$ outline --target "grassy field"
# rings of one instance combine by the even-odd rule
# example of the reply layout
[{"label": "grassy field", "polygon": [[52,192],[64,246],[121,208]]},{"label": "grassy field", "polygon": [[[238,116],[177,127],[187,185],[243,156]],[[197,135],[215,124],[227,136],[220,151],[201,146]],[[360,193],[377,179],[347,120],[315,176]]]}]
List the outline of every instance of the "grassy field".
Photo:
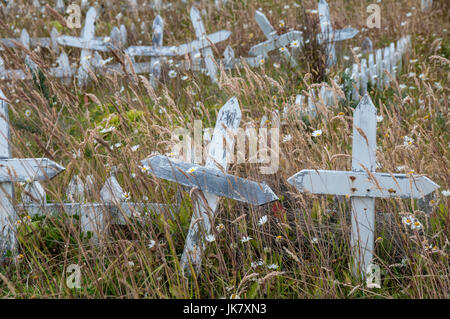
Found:
[{"label": "grassy field", "polygon": [[[371,289],[351,276],[350,243],[350,200],[300,193],[285,180],[302,169],[351,170],[352,121],[355,102],[345,101],[320,111],[318,117],[308,117],[294,110],[281,122],[280,167],[276,174],[266,175],[260,173],[258,164],[232,164],[228,171],[238,176],[266,182],[280,198],[279,203],[256,207],[224,198],[219,204],[213,230],[216,239],[206,247],[201,275],[184,277],[179,262],[192,213],[192,205],[189,192],[184,192],[180,208],[172,217],[147,214],[146,218],[131,218],[127,226],[112,226],[100,246],[93,245],[86,234],[81,234],[77,216],[20,217],[22,222],[18,227],[19,251],[0,270],[0,296],[6,298],[240,298],[450,298],[449,242],[450,137],[448,109],[450,53],[448,0],[434,1],[433,12],[420,13],[420,1],[381,1],[381,29],[366,28],[366,7],[373,1],[329,0],[332,21],[336,30],[350,25],[361,31],[354,39],[337,44],[338,63],[326,73],[323,54],[311,35],[318,30],[317,1],[233,1],[217,10],[213,1],[202,1],[195,5],[206,12],[203,18],[208,34],[223,29],[232,31],[231,38],[213,48],[218,57],[229,44],[238,56],[247,56],[250,47],[265,39],[254,19],[255,10],[261,9],[280,33],[292,28],[303,31],[312,44],[296,55],[300,65],[292,69],[275,51],[262,67],[220,72],[218,84],[213,84],[205,74],[178,71],[175,78],[167,76],[174,67],[167,63],[163,64],[161,84],[156,91],[148,84],[148,75],[95,77],[86,88],[77,87],[75,79],[69,86],[44,74],[57,57],[47,49],[33,50],[32,56],[43,72],[41,77],[31,81],[0,81],[0,87],[8,98],[14,157],[49,157],[67,168],[54,179],[44,183],[48,202],[66,202],[65,190],[73,175],[94,177],[96,191],[86,201],[100,201],[99,190],[113,167],[124,191],[130,193],[130,200],[174,204],[178,187],[141,172],[140,161],[153,152],[167,153],[171,148],[171,131],[178,127],[192,128],[194,120],[203,120],[203,127],[213,127],[220,107],[232,96],[237,96],[242,112],[241,127],[253,124],[257,127],[265,114],[272,123],[273,111],[294,105],[295,97],[315,83],[328,82],[357,60],[362,40],[370,36],[375,48],[381,48],[407,34],[412,35],[412,48],[403,58],[403,69],[390,88],[382,91],[370,88],[369,93],[382,118],[377,127],[377,157],[380,171],[424,174],[440,185],[440,189],[423,201],[393,199],[376,201],[376,262],[381,268],[381,287]],[[80,30],[66,28],[52,15],[30,11],[0,13],[0,37],[19,37],[21,28],[27,28],[31,36],[47,36],[54,25],[63,34],[79,35]],[[104,36],[121,23],[127,26],[130,44],[151,44],[151,24],[157,12],[122,12],[103,10],[96,24],[96,36]],[[171,9],[158,12],[165,21],[164,45],[177,45],[196,38],[188,15],[190,6],[175,1]],[[81,265],[81,289],[69,289],[66,284],[66,270],[69,264]],[[25,68],[22,52],[18,49],[1,53],[7,68]],[[413,230],[401,220],[411,214],[419,220],[422,228]],[[73,64],[78,62],[80,49],[65,48]],[[19,203],[24,185],[15,184],[16,198]],[[146,21],[148,32],[140,32],[141,21]],[[312,132],[321,129],[323,134],[312,138]],[[112,126],[116,129],[105,134],[101,130]],[[266,215],[268,221],[261,226],[258,221]],[[242,242],[243,236],[250,236],[253,240]],[[411,143],[404,143],[404,136],[411,138]],[[133,22],[138,32],[130,32]]]}]

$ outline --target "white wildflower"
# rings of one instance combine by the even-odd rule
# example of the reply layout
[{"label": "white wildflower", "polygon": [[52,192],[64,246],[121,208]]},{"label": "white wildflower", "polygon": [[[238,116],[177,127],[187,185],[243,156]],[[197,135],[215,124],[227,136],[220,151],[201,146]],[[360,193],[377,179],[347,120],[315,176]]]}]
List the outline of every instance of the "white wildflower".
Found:
[{"label": "white wildflower", "polygon": [[261,217],[258,222],[258,225],[262,226],[263,225],[268,221],[268,219],[267,215],[265,215]]}]

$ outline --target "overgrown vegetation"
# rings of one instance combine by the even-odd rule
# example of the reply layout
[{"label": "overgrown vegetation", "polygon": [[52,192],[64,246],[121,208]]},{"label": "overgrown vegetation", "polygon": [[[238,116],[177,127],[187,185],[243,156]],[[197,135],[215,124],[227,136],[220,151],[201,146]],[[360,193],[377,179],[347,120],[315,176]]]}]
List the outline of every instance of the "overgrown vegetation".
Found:
[{"label": "overgrown vegetation", "polygon": [[[170,132],[179,126],[191,129],[195,120],[202,119],[204,127],[213,127],[220,107],[232,96],[237,96],[243,115],[241,127],[252,124],[258,127],[261,117],[291,105],[293,110],[282,124],[281,138],[291,136],[280,144],[280,169],[274,175],[261,175],[257,164],[233,164],[229,169],[233,174],[267,183],[280,198],[279,203],[256,207],[229,200],[222,200],[218,208],[213,230],[216,240],[209,244],[203,260],[203,272],[197,277],[183,277],[179,262],[192,213],[190,194],[184,191],[181,207],[170,217],[150,213],[130,219],[127,226],[112,226],[102,245],[92,245],[88,235],[80,233],[78,218],[63,215],[42,217],[22,215],[18,231],[20,250],[0,271],[0,296],[20,298],[216,298],[238,296],[244,298],[450,298],[449,239],[450,140],[448,110],[449,88],[449,1],[436,1],[432,13],[420,13],[420,1],[382,1],[381,30],[365,30],[367,1],[329,0],[331,15],[335,29],[350,25],[362,31],[353,40],[338,44],[338,64],[327,72],[322,50],[314,41],[297,55],[301,65],[293,69],[275,51],[261,68],[221,71],[218,85],[214,85],[204,74],[178,71],[177,78],[167,77],[174,65],[164,64],[162,82],[156,91],[149,86],[147,74],[136,79],[114,75],[92,80],[87,88],[76,87],[76,79],[67,85],[42,73],[55,61],[55,54],[44,49],[33,51],[33,57],[42,70],[33,81],[0,81],[0,85],[9,102],[14,157],[48,157],[66,167],[66,171],[44,184],[49,202],[66,201],[65,188],[75,173],[85,180],[88,175],[93,175],[96,190],[86,201],[100,201],[98,192],[113,167],[122,186],[132,200],[174,204],[178,187],[141,172],[140,161],[153,152],[170,152]],[[355,60],[349,48],[359,47],[367,35],[377,49],[406,34],[412,34],[412,49],[404,56],[402,72],[389,89],[381,91],[371,88],[369,92],[382,118],[378,124],[377,155],[380,171],[425,174],[442,187],[433,196],[420,203],[412,200],[377,200],[376,262],[382,269],[382,288],[369,289],[350,274],[350,202],[346,199],[300,193],[286,182],[287,178],[303,168],[351,170],[351,140],[354,102],[341,102],[313,117],[304,116],[294,106],[295,96],[319,81],[331,81]],[[286,2],[264,1],[231,1],[221,10],[206,0],[197,6],[207,11],[204,20],[208,34],[225,28],[233,32],[226,44],[221,43],[213,50],[221,54],[227,43],[234,47],[236,56],[246,56],[249,48],[265,38],[254,20],[254,11],[261,8],[279,32],[292,28],[305,31],[305,38],[314,39],[318,21],[316,1]],[[80,32],[63,27],[53,17],[28,10],[21,13],[0,14],[0,37],[18,37],[21,28],[27,28],[31,36],[46,36],[56,23],[63,33],[76,35]],[[179,44],[195,37],[189,18],[189,7],[180,4],[159,13],[165,21],[164,44]],[[124,23],[128,29],[145,21],[149,29],[157,12],[131,12],[103,11],[96,25],[97,36],[109,34],[112,26]],[[68,289],[65,270],[71,264],[81,265],[82,280],[80,289]],[[21,50],[1,51],[7,68],[26,68]],[[128,32],[131,44],[152,43],[149,32]],[[424,227],[413,231],[402,222],[402,218],[413,214]],[[79,49],[65,48],[74,63],[79,56]],[[16,185],[17,202],[25,185]],[[258,224],[264,214],[269,218],[263,226]],[[321,136],[312,137],[311,132],[322,129]],[[243,236],[250,236],[253,240],[242,242]],[[404,145],[404,136],[413,140]]]}]

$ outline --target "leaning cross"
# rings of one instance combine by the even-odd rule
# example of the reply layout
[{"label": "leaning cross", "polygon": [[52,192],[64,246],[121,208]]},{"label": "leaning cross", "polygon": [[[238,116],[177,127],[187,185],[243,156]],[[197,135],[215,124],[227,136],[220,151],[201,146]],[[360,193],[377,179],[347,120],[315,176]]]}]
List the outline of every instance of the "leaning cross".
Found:
[{"label": "leaning cross", "polygon": [[11,158],[12,154],[10,142],[10,132],[8,112],[8,105],[5,100],[6,98],[0,89],[0,261],[4,260],[9,251],[13,256],[17,249],[17,244],[15,232],[15,227],[17,219],[17,215],[13,205],[14,199],[14,189],[13,182],[27,182],[39,180],[41,181],[51,179],[65,169],[65,168],[46,158],[27,158],[21,159],[15,158]]},{"label": "leaning cross", "polygon": [[353,28],[347,28],[339,30],[333,30],[331,22],[329,7],[325,0],[320,0],[318,5],[318,9],[321,31],[321,32],[318,36],[319,44],[326,40],[326,44],[327,66],[335,65],[336,61],[335,42],[337,41],[341,41],[353,38],[359,31]]},{"label": "leaning cross", "polygon": [[258,44],[250,48],[249,54],[255,56],[267,56],[268,53],[274,50],[278,49],[282,50],[283,54],[289,59],[292,66],[298,65],[295,60],[288,51],[286,47],[293,41],[295,40],[299,41],[299,45],[303,40],[302,32],[294,30],[281,35],[277,35],[276,30],[274,29],[265,15],[259,11],[256,11],[255,15],[255,19],[259,26],[262,30],[268,40]]},{"label": "leaning cross", "polygon": [[189,266],[191,262],[196,272],[200,270],[202,254],[205,248],[205,240],[211,233],[211,222],[209,218],[213,219],[220,197],[225,197],[255,205],[261,205],[278,199],[268,185],[248,180],[226,173],[228,161],[229,152],[233,150],[234,140],[241,118],[241,113],[237,99],[233,96],[219,111],[218,118],[208,152],[208,156],[205,166],[184,162],[164,156],[159,155],[150,157],[142,161],[142,164],[150,166],[150,170],[156,177],[168,180],[192,188],[197,188],[204,193],[194,204],[194,210],[181,261],[182,268],[190,272]]},{"label": "leaning cross", "polygon": [[[281,36],[277,35],[276,31],[272,26],[267,18],[262,12],[256,10],[255,15],[255,19],[258,25],[261,29],[268,40],[275,40]],[[290,61],[291,65],[292,66],[296,66],[297,64],[295,60],[291,55],[287,48],[285,48],[282,52],[286,58]],[[293,31],[291,32],[295,32],[297,31]]]},{"label": "leaning cross", "polygon": [[359,273],[363,278],[372,262],[374,245],[375,217],[374,212],[375,198],[420,198],[440,187],[427,177],[402,174],[380,173],[375,172],[376,166],[376,109],[367,93],[362,99],[355,110],[353,123],[352,166],[352,171],[303,170],[289,178],[288,182],[302,192],[306,191],[315,194],[319,194],[343,196],[350,196],[352,205],[352,218],[351,247],[354,261],[353,272],[356,277]]}]

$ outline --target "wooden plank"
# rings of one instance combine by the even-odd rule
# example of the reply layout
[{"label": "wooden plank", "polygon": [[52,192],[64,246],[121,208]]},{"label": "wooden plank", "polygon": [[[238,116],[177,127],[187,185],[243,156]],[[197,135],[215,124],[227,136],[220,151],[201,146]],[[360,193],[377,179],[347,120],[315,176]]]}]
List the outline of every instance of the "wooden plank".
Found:
[{"label": "wooden plank", "polygon": [[384,81],[383,64],[382,55],[382,51],[381,49],[377,49],[376,52],[376,62],[377,80],[377,89],[380,90],[382,89]]},{"label": "wooden plank", "polygon": [[204,192],[210,193],[220,197],[224,197],[256,205],[261,205],[276,199],[276,196],[266,184],[251,181],[229,174],[223,172],[215,167],[205,166],[205,167],[192,163],[188,163],[177,160],[173,158],[161,155],[154,155],[142,161],[142,165],[146,165],[150,167],[149,172],[160,178],[165,179],[192,188],[196,187]]},{"label": "wooden plank", "polygon": [[[89,49],[82,49],[80,57],[80,66],[77,73],[78,83],[79,86],[85,86],[89,77],[89,73],[88,71],[91,67],[90,59],[92,56],[92,51]],[[97,15],[96,9],[94,7],[90,7],[86,15],[85,24],[81,34],[81,38],[86,42],[89,43],[90,40],[94,40],[95,34],[95,23]]]},{"label": "wooden plank", "polygon": [[372,86],[376,86],[375,85],[377,81],[376,80],[377,73],[376,72],[376,66],[374,60],[374,55],[375,54],[371,53],[368,58],[368,65],[369,79],[368,79]]},{"label": "wooden plank", "polygon": [[46,203],[46,193],[43,187],[40,182],[36,181],[35,181],[31,183],[27,183],[22,193],[21,192],[22,203],[27,204],[32,204],[32,203],[41,205]]},{"label": "wooden plank", "polygon": [[23,158],[19,159],[13,158],[4,158],[0,160],[0,182],[6,182],[10,181],[15,182],[22,182],[41,181],[51,179],[66,169],[48,158]]},{"label": "wooden plank", "polygon": [[[157,15],[153,22],[153,28],[152,43],[153,47],[157,48],[162,47],[163,43],[163,36],[164,24],[163,20],[161,16]],[[161,61],[159,57],[152,57],[150,61],[151,65],[150,74],[150,82],[153,88],[157,87],[160,78],[161,72]]]},{"label": "wooden plank", "polygon": [[[377,111],[367,93],[361,100],[354,112],[353,119],[352,161],[352,172],[364,172],[367,170],[374,173],[376,169],[376,139]],[[375,199],[367,196],[361,197],[352,196],[351,200],[352,204],[352,218],[351,247],[354,258],[353,274],[357,275],[359,273],[364,275],[369,266],[372,262],[374,243],[375,221]]]},{"label": "wooden plank", "polygon": [[365,58],[361,60],[360,81],[361,79],[360,86],[360,92],[361,96],[363,96],[367,93],[368,75],[367,61]]},{"label": "wooden plank", "polygon": [[[11,252],[14,257],[17,252],[17,243],[15,235],[15,229],[17,218],[16,212],[13,206],[14,198],[14,187],[12,182],[0,182],[0,263],[7,259],[7,253]],[[7,99],[0,88],[0,158],[7,159],[11,157],[12,155],[10,144],[10,132],[8,110],[8,105],[4,99]]]},{"label": "wooden plank", "polygon": [[338,41],[342,41],[351,39],[355,37],[359,32],[359,30],[352,28],[343,28],[345,29],[335,30],[334,32],[332,40],[336,42]]},{"label": "wooden plank", "polygon": [[426,177],[417,175],[378,173],[374,172],[369,175],[365,172],[356,172],[321,170],[313,170],[305,169],[291,177],[288,181],[299,189],[315,194],[358,197],[377,198],[421,198],[438,188],[439,186]]},{"label": "wooden plank", "polygon": [[390,58],[390,54],[389,47],[385,47],[383,51],[383,69],[384,77],[383,75],[384,82],[384,86],[385,88],[389,88],[390,86],[390,80],[389,76],[384,72],[389,72],[389,74],[391,70],[390,63],[391,59]]},{"label": "wooden plank", "polygon": [[126,49],[125,53],[131,56],[183,56],[187,54],[195,52],[205,48],[213,44],[227,40],[231,34],[231,32],[224,30],[222,30],[209,35],[204,38],[195,40],[189,43],[175,46],[156,48],[152,46],[131,46]]},{"label": "wooden plank", "polygon": [[[209,75],[213,83],[217,82],[217,67],[215,63],[213,54],[212,50],[209,45],[201,50]],[[200,39],[206,38],[206,31],[203,23],[201,19],[200,13],[197,8],[193,6],[190,11],[191,22],[192,22],[197,38]]]},{"label": "wooden plank", "polygon": [[328,67],[336,63],[336,59],[335,44],[333,40],[334,36],[334,31],[332,27],[329,9],[327,2],[324,0],[320,0],[318,4],[318,11],[320,23],[321,31],[321,39],[327,42],[326,48],[327,62]]}]

